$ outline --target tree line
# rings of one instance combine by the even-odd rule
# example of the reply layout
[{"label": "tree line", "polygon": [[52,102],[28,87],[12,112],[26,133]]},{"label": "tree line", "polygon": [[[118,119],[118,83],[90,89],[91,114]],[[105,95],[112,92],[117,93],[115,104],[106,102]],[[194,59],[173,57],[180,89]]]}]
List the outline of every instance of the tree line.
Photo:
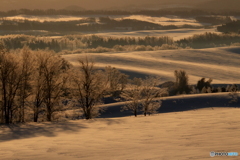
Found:
[{"label": "tree line", "polygon": [[23,35],[12,35],[8,36],[2,36],[0,39],[5,45],[7,49],[20,49],[24,47],[24,46],[28,46],[31,50],[46,49],[54,50],[55,52],[59,52],[63,50],[68,50],[72,51],[77,49],[92,48],[96,48],[100,46],[103,47],[109,48],[113,48],[116,46],[122,46],[137,45],[150,46],[154,47],[155,46],[161,46],[164,44],[172,45],[174,43],[172,38],[166,36],[158,37],[153,37],[149,36],[143,37],[109,37],[105,37],[93,35],[89,36],[74,35],[64,36],[60,38],[55,39],[53,38],[43,37],[39,37]]},{"label": "tree line", "polygon": [[83,35],[69,35],[58,38],[44,37],[37,36],[17,35],[11,35],[1,36],[0,39],[5,45],[6,48],[10,50],[22,49],[24,46],[28,46],[31,50],[46,49],[54,50],[55,52],[70,53],[74,52],[79,53],[85,52],[88,53],[92,52],[97,53],[113,51],[137,51],[169,49],[188,48],[206,48],[222,46],[227,46],[235,44],[240,43],[240,34],[221,34],[206,32],[207,33],[193,35],[192,37],[182,39],[175,41],[171,37],[165,36],[156,37],[152,36],[140,37],[105,37],[94,35],[87,36]]},{"label": "tree line", "polygon": [[240,34],[240,20],[236,20],[236,21],[229,22],[225,24],[221,24],[223,25],[217,27],[217,29],[219,32],[228,33],[236,33]]},{"label": "tree line", "polygon": [[9,52],[2,43],[0,46],[0,123],[4,123],[8,124],[22,122],[20,123],[32,121],[34,122],[45,121],[52,121],[57,119],[58,113],[73,110],[80,110],[80,117],[87,119],[91,119],[100,115],[102,109],[100,105],[103,104],[106,99],[111,98],[117,101],[122,101],[126,103],[121,110],[131,110],[136,117],[140,111],[145,116],[156,113],[161,106],[161,101],[160,97],[172,95],[204,93],[223,92],[235,92],[239,90],[237,85],[228,86],[227,88],[215,88],[211,86],[212,79],[207,80],[204,78],[200,79],[195,86],[188,85],[188,76],[186,72],[182,70],[174,70],[175,82],[167,82],[161,85],[159,77],[155,77],[151,76],[144,79],[139,78],[129,79],[127,75],[113,67],[107,66],[103,69],[96,68],[95,63],[91,59],[87,57],[77,60],[78,65],[74,66],[53,51],[46,50],[32,51],[26,46],[20,52],[16,53]]},{"label": "tree line", "polygon": [[15,31],[36,30],[43,30],[51,32],[72,32],[76,31],[81,32],[95,31],[114,30],[119,30],[119,28],[123,27],[123,29],[129,27],[133,30],[167,30],[171,29],[192,28],[200,28],[199,26],[185,25],[180,26],[172,25],[163,25],[149,22],[131,19],[129,19],[115,20],[108,17],[99,17],[99,22],[96,21],[95,18],[88,18],[79,20],[63,21],[43,21],[45,22],[26,20],[28,19],[22,20],[10,20],[6,18],[2,18],[0,21],[1,21],[0,30],[7,31]]},{"label": "tree line", "polygon": [[176,42],[179,46],[184,48],[187,46],[195,49],[202,48],[208,48],[221,46],[225,46],[230,45],[234,43],[239,43],[240,41],[240,34],[220,34],[216,33],[206,32],[207,33],[193,35],[193,36],[176,41]]},{"label": "tree line", "polygon": [[228,85],[225,87],[220,87],[214,88],[212,84],[213,79],[209,78],[208,80],[205,78],[204,77],[197,81],[196,85],[189,85],[189,78],[187,73],[183,70],[175,70],[174,72],[175,82],[169,81],[164,83],[159,86],[162,88],[167,88],[169,96],[185,94],[191,94],[208,93],[227,92],[234,92],[232,93],[239,91],[239,85],[234,84],[230,85]]},{"label": "tree line", "polygon": [[[124,101],[133,99],[137,95],[142,99],[147,99],[142,103],[142,107],[144,110],[144,115],[153,113],[161,106],[155,102],[151,102],[153,98],[160,97],[163,90],[159,88],[156,88],[156,78],[146,78],[145,80],[139,79],[138,84],[134,84],[135,80],[133,81],[129,80],[127,75],[120,72],[115,68],[108,66],[103,70],[97,69],[91,59],[87,58],[78,60],[79,65],[78,67],[74,67],[64,59],[51,51],[41,50],[33,52],[27,47],[23,48],[20,53],[12,53],[7,51],[3,45],[1,45],[0,52],[0,121],[7,124],[21,122],[32,121],[36,122],[41,121],[51,121],[55,119],[57,113],[71,109],[80,109],[82,113],[82,117],[86,119],[91,119],[99,115],[101,108],[97,107],[103,102],[104,97],[108,96],[115,97],[122,97]],[[133,88],[128,86],[137,86],[137,88]]]}]

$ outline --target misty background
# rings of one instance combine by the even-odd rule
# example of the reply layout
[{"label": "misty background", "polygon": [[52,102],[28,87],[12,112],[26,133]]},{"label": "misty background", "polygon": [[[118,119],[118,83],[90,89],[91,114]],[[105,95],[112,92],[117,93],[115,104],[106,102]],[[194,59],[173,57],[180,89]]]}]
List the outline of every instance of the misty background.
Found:
[{"label": "misty background", "polygon": [[1,11],[5,11],[19,9],[58,9],[81,10],[130,10],[149,9],[153,9],[176,8],[191,8],[196,9],[215,10],[227,10],[231,11],[235,10],[239,10],[240,1],[238,0],[194,0],[147,0],[102,0],[67,0],[69,1],[63,0],[7,0],[0,0],[1,3],[0,8]]}]

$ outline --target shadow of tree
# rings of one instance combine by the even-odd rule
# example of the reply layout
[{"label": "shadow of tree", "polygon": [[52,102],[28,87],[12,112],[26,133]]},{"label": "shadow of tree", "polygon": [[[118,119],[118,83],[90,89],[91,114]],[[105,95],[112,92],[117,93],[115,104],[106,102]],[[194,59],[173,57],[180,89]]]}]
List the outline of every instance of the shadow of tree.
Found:
[{"label": "shadow of tree", "polygon": [[[235,98],[229,93],[220,94],[216,93],[211,93],[213,94],[205,94],[203,97],[201,94],[197,95],[176,96],[166,97],[163,98],[161,107],[156,111],[161,114],[162,113],[174,112],[185,111],[204,108],[223,107],[231,107],[240,108],[240,95],[238,94],[237,98],[233,99]],[[105,112],[104,112],[98,117],[101,118],[109,118],[120,117],[133,116],[133,112],[129,110],[120,112],[121,108],[126,104],[122,103],[122,104],[118,104],[110,106],[105,108]],[[142,111],[138,111],[138,115],[140,115],[144,113]]]},{"label": "shadow of tree", "polygon": [[233,53],[240,54],[240,47],[235,47],[226,49],[228,51]]},{"label": "shadow of tree", "polygon": [[85,125],[77,123],[78,122],[47,122],[45,123],[33,123],[21,124],[1,125],[0,128],[0,142],[8,141],[18,139],[22,139],[36,137],[41,136],[52,137],[57,136],[58,133],[65,132],[63,133],[77,132],[81,130],[82,129],[87,128]]},{"label": "shadow of tree", "polygon": [[218,94],[213,94],[208,96],[196,97],[187,97],[179,99],[169,99],[165,100],[162,102],[162,106],[159,108],[158,112],[161,113],[175,112],[192,110],[197,109],[205,108],[222,107],[240,108],[240,98],[238,95],[237,100],[233,101],[232,102],[233,98],[229,93],[226,93],[226,95],[220,95],[222,94],[216,95]]},{"label": "shadow of tree", "polygon": [[[124,123],[126,121],[122,119],[105,118],[101,117],[103,118],[99,118],[95,119],[96,121],[104,123],[107,125],[111,125]],[[93,120],[92,122],[94,122]]]}]

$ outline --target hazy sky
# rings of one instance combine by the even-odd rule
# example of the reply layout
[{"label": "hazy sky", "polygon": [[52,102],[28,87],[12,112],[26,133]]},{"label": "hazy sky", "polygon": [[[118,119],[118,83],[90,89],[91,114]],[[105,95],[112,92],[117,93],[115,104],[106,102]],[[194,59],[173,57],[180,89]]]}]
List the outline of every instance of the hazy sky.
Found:
[{"label": "hazy sky", "polygon": [[31,9],[47,9],[51,8],[58,9],[62,9],[69,6],[76,5],[83,8],[88,9],[97,9],[110,8],[112,9],[117,8],[121,8],[124,6],[139,6],[144,7],[145,5],[150,6],[162,8],[161,7],[162,4],[174,4],[179,5],[184,4],[191,5],[195,5],[198,3],[209,1],[211,0],[0,0],[1,3],[0,8],[1,11],[5,11],[7,10],[24,8]]}]

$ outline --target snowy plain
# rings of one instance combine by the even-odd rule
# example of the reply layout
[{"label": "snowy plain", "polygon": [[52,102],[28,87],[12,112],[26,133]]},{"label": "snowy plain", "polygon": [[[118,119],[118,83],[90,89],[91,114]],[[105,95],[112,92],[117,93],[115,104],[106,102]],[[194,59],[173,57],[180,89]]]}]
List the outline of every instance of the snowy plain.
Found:
[{"label": "snowy plain", "polygon": [[[18,124],[8,126],[0,125],[0,160],[91,160],[95,159],[100,160],[160,160],[213,159],[209,156],[210,151],[227,152],[240,152],[239,146],[240,142],[239,136],[240,132],[239,113],[240,115],[240,100],[231,103],[232,97],[229,93],[215,93],[213,94],[202,94],[167,97],[162,98],[163,102],[158,114],[145,117],[141,115],[135,117],[129,112],[120,112],[120,108],[125,104],[123,102],[105,105],[105,112],[98,118],[91,120],[80,120],[61,122],[53,122]],[[108,65],[110,65],[132,76],[144,77],[148,75],[158,75],[162,78],[162,82],[170,80],[174,81],[173,71],[177,69],[184,69],[189,75],[189,80],[190,84],[195,84],[201,77],[212,78],[214,84],[224,84],[239,83],[240,71],[240,47],[224,47],[222,48],[178,50],[170,50],[109,53],[89,53],[88,55],[96,62],[96,66],[103,68]],[[74,65],[78,65],[77,58],[84,58],[87,54],[62,55]],[[214,157],[217,159],[239,159],[239,157]]]},{"label": "snowy plain", "polygon": [[63,57],[75,65],[78,65],[77,58],[84,58],[88,56],[93,59],[98,67],[104,68],[104,67],[109,65],[118,69],[128,74],[133,76],[137,76],[143,78],[148,75],[156,75],[161,77],[163,83],[170,80],[174,81],[174,70],[184,70],[188,73],[189,77],[189,84],[196,84],[199,79],[203,77],[213,79],[213,84],[230,84],[235,83],[239,84],[240,70],[240,47],[219,47],[221,48],[197,49],[188,49],[170,50],[148,51],[121,52],[115,53],[99,53],[79,54],[75,54],[63,55]]},{"label": "snowy plain", "polygon": [[[162,105],[165,109],[172,106],[171,110],[154,115],[145,117],[141,115],[137,117],[127,115],[116,110],[115,117],[109,118],[98,118],[91,120],[80,120],[61,122],[30,123],[21,125],[1,126],[0,135],[0,154],[1,160],[10,160],[14,159],[25,160],[70,160],[90,160],[94,159],[103,160],[163,160],[176,159],[180,160],[193,159],[212,159],[209,154],[211,151],[220,152],[240,152],[239,148],[240,140],[239,136],[240,132],[239,116],[240,112],[240,102],[230,103],[231,97],[228,93],[218,93],[216,94],[209,94],[177,96],[169,98],[164,98]],[[116,108],[124,104],[111,104],[110,108]],[[215,157],[217,159],[225,159],[230,157]],[[182,108],[181,112],[174,112],[178,108]],[[236,160],[240,157],[231,157],[232,159]]]},{"label": "snowy plain", "polygon": [[3,17],[10,20],[21,20],[38,21],[42,22],[47,21],[56,21],[54,22],[61,21],[69,21],[80,20],[85,19],[90,17],[93,18],[99,19],[99,17],[108,17],[116,20],[129,19],[133,19],[141,21],[144,21],[157,24],[166,25],[177,25],[177,26],[186,24],[188,25],[199,26],[203,26],[203,24],[199,23],[197,23],[195,19],[191,18],[186,19],[178,17],[179,16],[168,16],[156,17],[141,15],[118,15],[114,16],[110,15],[96,15],[76,16],[68,16],[64,15],[46,16],[41,16],[23,15],[19,15],[15,16],[11,16]]},{"label": "snowy plain", "polygon": [[176,41],[181,39],[190,37],[196,34],[203,34],[207,32],[217,33],[221,33],[217,31],[216,32],[216,28],[204,29],[206,28],[201,28],[199,29],[179,29],[161,30],[149,30],[131,31],[103,31],[99,32],[83,33],[83,34],[87,35],[91,35],[93,34],[98,36],[109,37],[140,37],[153,36],[157,37],[162,36],[167,36],[171,37]]},{"label": "snowy plain", "polygon": [[[189,25],[194,26],[200,28],[192,28],[161,30],[143,30],[137,31],[117,30],[113,30],[97,32],[98,31],[70,33],[72,34],[76,34],[93,35],[91,34],[107,37],[125,37],[129,36],[134,37],[157,36],[166,36],[173,37],[174,40],[178,40],[192,36],[195,34],[202,34],[206,32],[213,32],[218,33],[215,26],[210,28],[208,27],[210,24],[203,23],[199,23],[193,18],[182,18],[177,16],[173,16],[169,15],[169,16],[156,17],[141,15],[118,15],[114,16],[110,15],[97,15],[75,16],[58,15],[54,16],[42,16],[22,15],[18,15],[14,16],[2,17],[9,20],[21,20],[38,21],[42,22],[47,21],[59,22],[60,21],[71,21],[82,20],[88,18],[95,18],[97,23],[99,23],[99,17],[108,17],[112,19],[118,20],[129,19],[143,21],[163,25],[163,26],[172,25],[178,26]],[[48,31],[37,31],[27,30],[25,31],[20,31],[10,32],[7,34],[23,34],[44,35],[48,35]],[[49,33],[50,35],[53,33]],[[1,25],[1,20],[0,23]]]}]

